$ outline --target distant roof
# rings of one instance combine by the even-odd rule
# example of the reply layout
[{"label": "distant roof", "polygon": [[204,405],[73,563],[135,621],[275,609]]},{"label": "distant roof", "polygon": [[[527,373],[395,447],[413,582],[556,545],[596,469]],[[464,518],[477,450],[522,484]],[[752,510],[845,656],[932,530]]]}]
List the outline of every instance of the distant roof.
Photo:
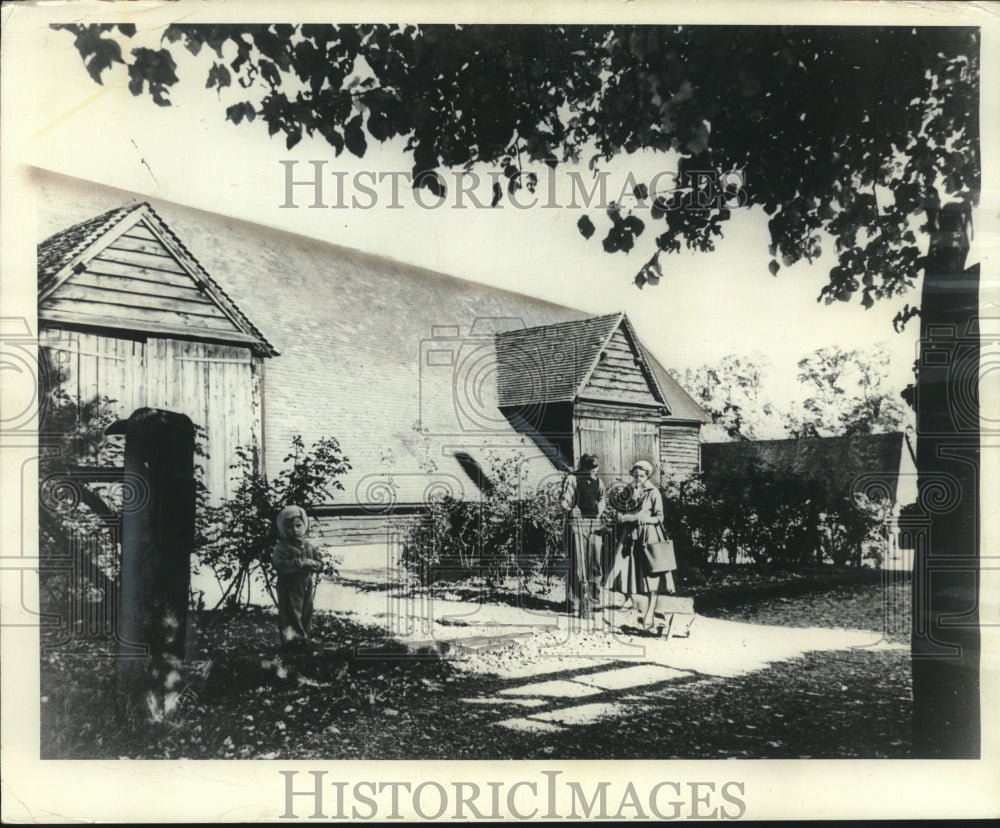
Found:
[{"label": "distant roof", "polygon": [[114,231],[133,226],[142,222],[159,230],[177,249],[174,254],[194,280],[219,306],[223,308],[243,332],[254,340],[257,350],[264,355],[274,356],[277,352],[231,298],[209,274],[202,265],[149,203],[143,202],[118,207],[71,226],[48,237],[38,245],[37,259],[39,304],[54,294],[60,286],[100,251],[103,241]]},{"label": "distant roof", "polygon": [[833,490],[846,494],[869,486],[880,480],[895,480],[900,474],[904,462],[913,462],[902,431],[882,434],[862,434],[853,436],[763,441],[744,441],[702,444],[702,467],[706,476],[730,479],[744,477],[750,465],[756,463],[764,467],[813,481],[819,481]]}]

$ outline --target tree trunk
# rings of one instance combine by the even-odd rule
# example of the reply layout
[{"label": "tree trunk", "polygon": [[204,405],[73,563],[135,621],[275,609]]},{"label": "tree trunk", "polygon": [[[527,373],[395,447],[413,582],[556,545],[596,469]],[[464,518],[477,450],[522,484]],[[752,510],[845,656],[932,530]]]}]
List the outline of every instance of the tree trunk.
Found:
[{"label": "tree trunk", "polygon": [[918,503],[924,515],[924,531],[916,544],[913,579],[913,629],[912,648],[914,752],[917,756],[932,758],[979,758],[980,750],[978,573],[979,413],[978,267],[965,270],[968,212],[945,208],[932,235],[921,301],[921,337],[917,387],[917,433]]}]

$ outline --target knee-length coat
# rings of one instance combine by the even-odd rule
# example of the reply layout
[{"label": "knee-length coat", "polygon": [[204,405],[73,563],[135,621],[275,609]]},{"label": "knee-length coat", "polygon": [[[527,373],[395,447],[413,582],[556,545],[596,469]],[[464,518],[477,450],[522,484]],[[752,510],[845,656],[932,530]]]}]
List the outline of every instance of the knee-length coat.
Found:
[{"label": "knee-length coat", "polygon": [[633,488],[625,514],[635,516],[635,520],[622,521],[618,527],[616,552],[607,583],[610,588],[626,595],[643,594],[647,592],[646,578],[648,574],[644,550],[647,544],[666,539],[663,523],[664,512],[661,492],[648,480],[637,490]]}]

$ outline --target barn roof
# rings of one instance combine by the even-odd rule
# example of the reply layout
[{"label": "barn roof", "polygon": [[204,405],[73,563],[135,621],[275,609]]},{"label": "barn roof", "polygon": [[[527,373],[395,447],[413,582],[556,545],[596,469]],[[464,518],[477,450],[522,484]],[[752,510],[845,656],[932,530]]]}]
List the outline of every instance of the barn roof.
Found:
[{"label": "barn roof", "polygon": [[37,254],[38,288],[39,299],[46,297],[52,292],[61,274],[67,271],[71,272],[71,268],[84,257],[86,250],[133,211],[137,211],[141,205],[128,205],[113,209],[92,218],[76,224],[52,235],[39,244]]},{"label": "barn roof", "polygon": [[669,412],[668,420],[697,422],[702,423],[712,423],[712,418],[682,387],[650,351],[640,343],[648,364],[654,375],[666,401]]},{"label": "barn roof", "polygon": [[[58,294],[60,287],[70,280],[119,237],[140,223],[159,237],[176,262],[184,269],[202,293],[208,296],[232,323],[243,339],[262,355],[274,356],[277,352],[194,256],[148,202],[142,202],[118,207],[53,234],[39,244],[37,255],[39,308],[42,315],[46,314],[46,302]],[[136,323],[123,317],[110,325],[138,330]]]},{"label": "barn roof", "polygon": [[640,356],[639,366],[647,381],[654,398],[663,403],[668,413],[667,419],[711,422],[711,417],[676,382],[642,343],[625,312],[616,313],[498,333],[496,338],[497,360],[497,381],[499,404],[504,407],[516,407],[541,403],[570,402],[580,396],[613,334],[621,327]]},{"label": "barn roof", "polygon": [[745,477],[750,466],[754,464],[806,480],[820,482],[834,492],[845,494],[884,487],[895,499],[898,481],[904,462],[913,460],[905,435],[901,431],[883,434],[862,434],[849,436],[765,441],[746,441],[702,444],[702,467],[706,476],[733,479]]},{"label": "barn roof", "polygon": [[[574,401],[579,397],[614,332],[622,326],[635,347],[641,349],[625,313],[618,313],[506,332],[497,334],[498,384],[500,405],[513,407],[539,403]],[[665,403],[664,397],[650,368],[643,359],[640,365],[655,398]]]},{"label": "barn roof", "polygon": [[[266,469],[271,476],[281,469],[293,435],[301,435],[307,446],[321,437],[336,436],[353,469],[341,480],[345,490],[333,493],[333,502],[377,513],[392,503],[422,503],[428,496],[447,491],[475,499],[474,467],[489,468],[491,454],[523,453],[529,487],[558,477],[558,470],[534,441],[521,433],[498,411],[496,333],[568,323],[583,324],[589,314],[522,294],[500,290],[381,257],[169,203],[156,202],[156,207],[224,289],[261,328],[282,356],[267,361],[264,383],[264,440]],[[122,200],[122,193],[62,179],[41,182],[49,227],[65,226],[67,216],[93,215]],[[681,407],[678,394],[667,403],[676,411]]]}]

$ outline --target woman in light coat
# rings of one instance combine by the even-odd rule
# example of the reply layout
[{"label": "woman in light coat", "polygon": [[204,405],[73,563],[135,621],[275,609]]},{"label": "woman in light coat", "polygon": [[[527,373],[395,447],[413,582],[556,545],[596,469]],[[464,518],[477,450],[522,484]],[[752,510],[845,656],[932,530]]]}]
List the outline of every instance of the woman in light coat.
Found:
[{"label": "woman in light coat", "polygon": [[639,625],[645,629],[652,626],[657,594],[674,593],[673,569],[677,568],[675,560],[669,569],[654,574],[649,572],[645,553],[646,545],[667,539],[663,526],[664,514],[662,496],[651,480],[653,465],[646,460],[635,462],[630,470],[633,481],[629,488],[628,502],[618,519],[620,525],[615,563],[605,583],[605,589],[614,589],[617,581],[619,591],[629,597],[639,594],[648,596],[645,614],[639,620]]}]

